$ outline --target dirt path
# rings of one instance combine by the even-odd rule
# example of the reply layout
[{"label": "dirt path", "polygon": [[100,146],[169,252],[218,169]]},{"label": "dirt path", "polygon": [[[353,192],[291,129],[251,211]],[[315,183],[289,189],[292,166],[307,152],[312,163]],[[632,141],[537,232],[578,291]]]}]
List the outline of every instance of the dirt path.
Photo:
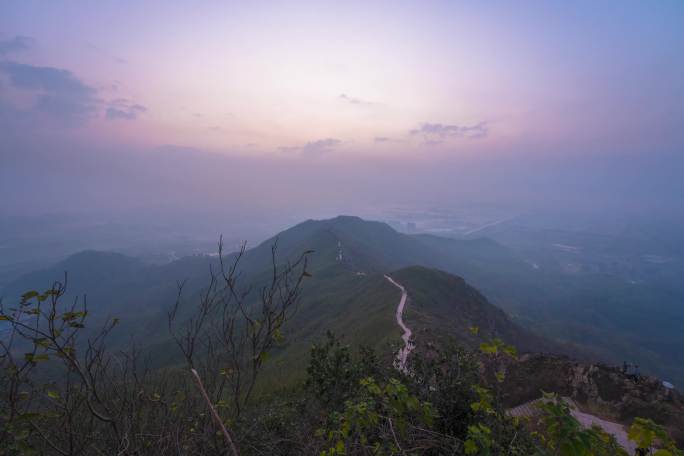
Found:
[{"label": "dirt path", "polygon": [[[635,443],[629,440],[627,432],[624,426],[620,424],[605,420],[590,414],[582,412],[578,409],[576,404],[570,398],[563,398],[571,407],[571,413],[585,428],[589,428],[594,425],[601,427],[604,431],[614,436],[619,444],[630,454],[634,454],[636,448]],[[511,416],[522,417],[533,417],[539,415],[539,411],[535,405],[544,399],[537,399],[518,406],[508,411]]]},{"label": "dirt path", "polygon": [[404,347],[399,350],[395,361],[395,365],[401,372],[407,372],[406,364],[408,356],[415,347],[411,340],[412,333],[411,329],[406,326],[403,320],[403,313],[407,299],[407,293],[404,287],[395,281],[390,276],[386,275],[384,277],[391,283],[400,289],[402,293],[402,295],[396,311],[396,319],[397,323],[404,332],[401,339],[404,341]]},{"label": "dirt path", "polygon": [[636,447],[635,443],[629,440],[627,431],[623,425],[605,420],[590,414],[582,412],[575,408],[571,413],[585,428],[589,428],[595,425],[601,427],[606,432],[613,435],[621,446],[631,454],[635,454]]}]

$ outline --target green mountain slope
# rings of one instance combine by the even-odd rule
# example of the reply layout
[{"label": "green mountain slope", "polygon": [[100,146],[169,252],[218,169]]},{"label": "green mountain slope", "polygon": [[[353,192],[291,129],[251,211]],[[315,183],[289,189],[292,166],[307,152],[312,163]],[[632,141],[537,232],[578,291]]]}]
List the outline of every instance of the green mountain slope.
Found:
[{"label": "green mountain slope", "polygon": [[[528,346],[525,341],[531,336],[512,323],[504,313],[487,302],[485,298],[459,278],[436,270],[416,267],[394,270],[415,263],[429,264],[438,255],[418,239],[398,233],[385,224],[364,221],[356,217],[339,217],[331,220],[304,222],[247,251],[240,265],[241,281],[247,285],[268,279],[273,245],[277,242],[279,259],[291,258],[307,250],[313,250],[309,270],[313,277],[308,279],[297,312],[287,328],[287,342],[274,353],[274,370],[284,370],[289,374],[302,373],[310,345],[329,330],[341,335],[351,344],[373,346],[390,362],[400,343],[401,331],[395,320],[395,311],[401,294],[398,289],[387,281],[383,274],[390,273],[406,285],[411,296],[406,318],[418,317],[415,322],[432,328],[432,334],[448,334],[466,342],[468,326],[477,325],[491,333]],[[163,266],[150,266],[122,255],[99,252],[86,252],[73,256],[56,266],[24,277],[2,291],[5,296],[15,298],[28,289],[47,287],[69,270],[70,297],[86,294],[91,305],[91,326],[107,316],[117,316],[121,321],[114,343],[127,343],[131,336],[152,349],[157,364],[175,363],[175,348],[168,338],[166,311],[175,302],[176,280],[187,280],[187,306],[192,306],[198,293],[207,283],[209,265],[216,265],[216,259],[207,257],[188,257]]]},{"label": "green mountain slope", "polygon": [[[364,312],[384,314],[395,304],[388,296],[398,299],[399,292],[384,281],[382,275],[413,266],[436,268],[462,278],[510,316],[509,321],[559,342],[577,344],[577,353],[599,353],[603,359],[618,363],[623,359],[639,363],[644,371],[656,373],[677,384],[684,383],[684,343],[678,330],[684,320],[681,310],[671,306],[664,308],[661,302],[674,302],[678,297],[665,296],[648,287],[635,288],[610,276],[592,275],[579,278],[555,275],[548,271],[534,269],[509,249],[489,239],[456,240],[427,235],[408,235],[397,232],[384,223],[365,221],[357,217],[341,216],[327,220],[308,220],[282,232],[246,252],[240,264],[241,281],[246,284],[266,280],[269,274],[272,246],[277,239],[279,260],[291,259],[307,250],[313,250],[309,268],[313,276],[306,284],[298,318],[292,331],[294,340],[304,345],[328,328],[345,333],[349,339],[375,345],[397,340],[399,332],[373,331],[375,326],[390,327],[392,315],[387,316],[389,322],[365,321]],[[46,270],[25,276],[4,288],[0,293],[9,304],[28,289],[45,289],[69,271],[69,298],[87,293],[93,320],[109,315],[121,317],[121,343],[128,342],[131,335],[144,339],[145,344],[159,347],[160,362],[171,362],[176,351],[169,349],[165,312],[175,300],[177,280],[185,280],[188,306],[207,283],[209,267],[217,263],[216,258],[203,256],[187,257],[163,266],[149,266],[126,256],[97,252],[84,252]],[[451,309],[450,286],[436,286],[444,281],[442,276],[415,269],[402,276],[416,306],[409,306],[408,318],[418,318],[410,312],[432,305],[417,322],[442,332],[461,333],[466,326]],[[511,334],[514,343],[523,349],[536,346],[522,334]],[[567,347],[549,342],[551,351]],[[380,296],[365,303],[366,296]]]},{"label": "green mountain slope", "polygon": [[[515,324],[501,309],[491,304],[482,294],[459,277],[439,270],[415,266],[402,269],[392,273],[392,277],[407,289],[409,300],[406,311],[406,323],[412,327],[417,338],[424,337],[428,338],[449,336],[470,347],[477,347],[483,338],[500,338],[509,343],[514,344],[520,351],[567,351],[568,348],[539,337]],[[476,336],[470,332],[471,327],[477,327],[479,331]]]}]

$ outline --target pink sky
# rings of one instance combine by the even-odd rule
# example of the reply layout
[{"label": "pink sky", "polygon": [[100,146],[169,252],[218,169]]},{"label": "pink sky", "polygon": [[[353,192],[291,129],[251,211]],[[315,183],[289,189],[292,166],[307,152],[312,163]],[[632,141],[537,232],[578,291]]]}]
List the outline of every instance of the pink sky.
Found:
[{"label": "pink sky", "polygon": [[[658,188],[646,194],[673,196],[671,181],[662,179],[684,168],[681,154],[684,143],[684,3],[677,1],[641,2],[328,2],[76,2],[6,1],[0,7],[0,149],[7,183],[15,180],[38,159],[35,151],[72,164],[69,172],[79,174],[85,153],[120,158],[110,166],[129,175],[135,174],[134,154],[154,151],[163,160],[169,150],[186,149],[185,161],[205,161],[204,151],[227,156],[222,166],[227,174],[242,165],[242,174],[268,170],[260,179],[251,175],[257,200],[308,194],[299,172],[331,185],[329,196],[318,193],[319,204],[342,198],[351,183],[385,182],[385,192],[399,200],[420,196],[425,200],[479,195],[499,185],[498,199],[540,197],[539,188],[569,185],[567,192],[607,186],[619,197],[623,188]],[[189,179],[203,189],[208,184],[199,169]],[[268,186],[279,179],[289,193]],[[206,192],[222,193],[217,182]],[[290,181],[282,169],[295,170]],[[393,188],[400,176],[404,186]]]},{"label": "pink sky", "polygon": [[[681,116],[682,76],[682,7],[675,2],[651,4],[620,2],[561,4],[540,3],[419,3],[414,2],[322,4],[260,2],[245,4],[210,2],[175,4],[143,2],[81,3],[10,2],[3,5],[0,28],[4,42],[20,36],[32,39],[25,50],[4,53],[5,59],[36,66],[64,69],[96,92],[97,112],[72,133],[104,141],[147,145],[173,144],[231,153],[295,153],[307,149],[334,149],[366,154],[381,154],[446,148],[466,153],[526,146],[546,147],[548,154],[558,149],[608,148],[613,149],[655,145],[669,146],[682,135],[673,130],[674,116]],[[31,93],[14,88],[5,79],[3,96],[28,109]],[[127,120],[107,118],[107,109],[117,102],[124,107],[144,106]]]}]

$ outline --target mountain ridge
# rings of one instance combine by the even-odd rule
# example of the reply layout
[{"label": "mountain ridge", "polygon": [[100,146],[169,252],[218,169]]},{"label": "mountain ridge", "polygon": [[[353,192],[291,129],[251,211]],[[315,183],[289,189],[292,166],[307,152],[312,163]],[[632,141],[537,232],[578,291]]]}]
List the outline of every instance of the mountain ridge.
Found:
[{"label": "mountain ridge", "polygon": [[[424,301],[413,290],[408,288],[414,305],[421,304],[423,315],[428,315],[440,305],[445,307],[433,321],[453,319],[444,309],[457,310],[460,305],[470,304],[495,309],[488,301],[460,278],[429,267],[430,257],[437,254],[412,236],[399,233],[383,222],[369,222],[354,216],[342,216],[331,219],[304,221],[245,251],[239,266],[244,281],[260,281],[269,275],[273,244],[277,246],[278,259],[291,259],[305,251],[312,250],[308,269],[313,277],[308,280],[296,320],[289,331],[292,336],[291,346],[282,350],[284,358],[303,360],[310,344],[330,329],[347,335],[352,342],[377,347],[398,342],[399,330],[393,319],[397,290],[384,280],[383,274],[398,275],[400,280],[407,280],[406,271],[420,272],[427,282],[441,283],[446,277],[465,286],[452,289],[451,298],[457,298],[447,305],[440,296]],[[217,264],[217,259],[209,256],[185,257],[161,266],[147,265],[134,258],[115,253],[86,251],[76,254],[50,268],[27,275],[2,291],[5,296],[10,289],[15,298],[27,290],[51,285],[50,277],[60,277],[64,268],[80,272],[70,279],[71,295],[87,294],[91,303],[93,318],[118,317],[125,331],[135,334],[145,334],[146,343],[165,344],[165,315],[167,307],[174,302],[177,280],[187,280],[190,300],[194,299],[205,284],[209,267]],[[527,334],[499,310],[496,317],[500,327],[517,328],[507,333],[520,336]],[[474,317],[463,320],[465,325],[481,325],[485,330],[488,325]],[[465,331],[453,331],[452,335],[464,343],[468,342]],[[237,256],[235,252],[225,255],[228,263]],[[120,270],[127,265],[130,270],[125,273]],[[137,318],[128,317],[133,311]]]},{"label": "mountain ridge", "polygon": [[[571,307],[559,307],[567,316],[561,319],[552,313],[558,299],[558,283],[552,288],[541,286],[538,282],[545,279],[544,272],[535,271],[506,247],[486,238],[458,240],[431,235],[410,235],[397,232],[385,223],[368,221],[355,216],[341,216],[330,219],[307,220],[291,227],[247,250],[241,260],[240,268],[243,279],[259,281],[267,277],[272,245],[277,239],[279,261],[291,259],[305,251],[312,250],[309,266],[314,278],[307,283],[318,294],[334,301],[337,296],[350,296],[365,278],[392,272],[411,266],[435,268],[460,277],[487,297],[487,301],[505,312],[513,323],[542,336],[554,349],[582,357],[617,363],[624,359],[633,360],[633,351],[639,350],[644,371],[671,372],[664,377],[678,384],[677,365],[655,355],[652,349],[633,347],[624,339],[609,340],[612,333],[601,334],[602,327],[587,327],[593,320],[581,320],[570,313]],[[1,290],[0,295],[7,300],[17,299],[24,291],[50,287],[54,281],[64,279],[64,269],[68,269],[70,297],[87,294],[93,316],[135,312],[129,324],[132,332],[146,334],[147,339],[164,340],[166,309],[175,299],[177,281],[187,280],[186,290],[193,299],[206,284],[210,265],[217,267],[217,258],[210,256],[187,256],[163,265],[148,265],[125,255],[89,251],[77,254],[50,268],[26,275]],[[605,346],[582,338],[557,338],[568,326],[608,341]],[[227,262],[233,261],[236,255],[234,251],[224,256]],[[608,344],[618,347],[621,351],[611,351]],[[131,263],[128,271],[121,270],[123,265]],[[340,291],[343,286],[353,287],[347,292]],[[600,292],[608,296],[611,288]]]}]

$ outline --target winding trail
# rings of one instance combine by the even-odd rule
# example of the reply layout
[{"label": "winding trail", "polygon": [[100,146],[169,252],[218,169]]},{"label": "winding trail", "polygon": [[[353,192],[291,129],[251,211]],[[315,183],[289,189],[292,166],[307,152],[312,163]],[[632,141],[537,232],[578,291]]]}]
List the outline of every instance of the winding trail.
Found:
[{"label": "winding trail", "polygon": [[[600,426],[605,432],[614,436],[618,444],[630,454],[635,454],[636,444],[628,438],[628,433],[625,427],[621,424],[605,420],[591,414],[580,411],[575,402],[571,399],[567,397],[562,398],[571,408],[571,415],[579,421],[584,428],[590,428],[593,426]],[[540,412],[536,405],[544,401],[544,399],[540,398],[520,405],[508,410],[509,415],[516,417],[528,417],[532,418],[540,416]]]},{"label": "winding trail", "polygon": [[395,362],[397,369],[405,373],[408,372],[406,367],[407,359],[410,353],[416,346],[411,342],[412,330],[406,326],[403,320],[403,313],[407,299],[407,293],[405,288],[390,277],[390,276],[386,275],[384,277],[391,283],[401,290],[402,294],[401,298],[396,311],[396,319],[397,323],[404,332],[401,339],[404,341],[404,347],[399,350]]},{"label": "winding trail", "polygon": [[[635,448],[634,443],[628,440],[627,433],[624,427],[620,424],[604,420],[593,415],[586,413],[580,411],[571,399],[563,397],[563,399],[572,406],[571,413],[585,428],[589,428],[595,425],[600,427],[606,432],[613,435],[621,446],[631,454],[634,454]],[[412,330],[403,322],[403,313],[407,299],[407,290],[400,284],[387,275],[383,275],[389,282],[401,290],[402,294],[396,310],[396,321],[403,331],[402,340],[404,341],[404,345],[396,355],[395,366],[398,370],[408,375],[409,373],[406,366],[408,357],[411,352],[415,347],[415,344],[411,342]],[[538,415],[539,411],[534,405],[544,399],[536,399],[507,411],[512,416],[526,416],[533,417]]]}]

